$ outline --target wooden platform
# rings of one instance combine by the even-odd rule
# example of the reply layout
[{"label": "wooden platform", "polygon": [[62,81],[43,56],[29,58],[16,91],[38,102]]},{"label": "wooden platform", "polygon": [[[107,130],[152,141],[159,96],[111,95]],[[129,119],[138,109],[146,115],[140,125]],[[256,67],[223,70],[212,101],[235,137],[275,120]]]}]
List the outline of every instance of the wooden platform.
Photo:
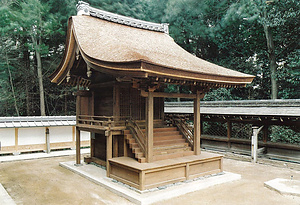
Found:
[{"label": "wooden platform", "polygon": [[109,160],[110,167],[108,171],[109,173],[109,177],[117,180],[129,185],[142,191],[144,190],[153,188],[169,184],[192,179],[206,175],[219,173],[223,171],[223,164],[222,166],[223,156],[221,155],[213,154],[211,153],[203,152],[199,155],[188,156],[172,159],[162,160],[151,163],[140,163],[133,158],[125,157],[114,158]]}]

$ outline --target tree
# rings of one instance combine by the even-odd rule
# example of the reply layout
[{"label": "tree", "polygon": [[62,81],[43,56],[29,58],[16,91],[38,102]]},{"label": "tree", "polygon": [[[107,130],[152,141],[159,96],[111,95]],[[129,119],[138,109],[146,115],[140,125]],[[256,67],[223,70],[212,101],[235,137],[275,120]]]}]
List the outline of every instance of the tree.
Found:
[{"label": "tree", "polygon": [[45,99],[43,77],[43,69],[42,56],[49,53],[49,46],[42,42],[46,40],[54,33],[59,31],[56,19],[53,15],[49,13],[50,8],[49,5],[38,0],[29,0],[27,1],[20,1],[16,3],[15,8],[17,8],[14,13],[15,15],[15,19],[18,24],[17,30],[23,34],[28,42],[30,38],[30,49],[34,51],[36,60],[37,73],[39,89],[40,103],[40,114],[45,117],[46,114]]},{"label": "tree", "polygon": [[[269,68],[269,72],[271,84],[271,98],[274,99],[278,98],[278,88],[284,89],[282,85],[278,85],[279,75],[279,71],[278,70],[287,59],[287,53],[293,52],[299,48],[299,41],[294,40],[299,38],[300,5],[299,1],[293,0],[282,1],[276,0],[267,1],[265,0],[254,0],[248,1],[244,0],[233,4],[230,10],[228,10],[227,15],[234,15],[238,18],[247,21],[256,22],[262,26],[265,37],[265,47],[259,44],[256,44],[256,53],[267,53],[268,62],[264,62]],[[241,11],[238,13],[235,11]],[[252,30],[251,33],[255,33]]]}]

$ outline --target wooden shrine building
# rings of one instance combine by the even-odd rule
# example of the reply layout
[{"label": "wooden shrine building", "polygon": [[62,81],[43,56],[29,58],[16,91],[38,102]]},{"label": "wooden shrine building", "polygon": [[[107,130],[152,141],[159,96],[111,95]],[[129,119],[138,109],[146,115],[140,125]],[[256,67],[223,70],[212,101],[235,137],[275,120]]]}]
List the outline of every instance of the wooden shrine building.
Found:
[{"label": "wooden shrine building", "polygon": [[[200,100],[210,88],[227,87],[240,87],[252,82],[254,77],[213,64],[194,56],[178,46],[168,34],[168,25],[148,22],[111,13],[96,9],[83,2],[77,4],[78,15],[69,18],[67,38],[64,56],[58,68],[50,77],[53,83],[78,87],[76,111],[77,120],[76,129],[76,145],[77,149],[76,163],[80,165],[80,130],[91,132],[91,153],[89,158],[85,158],[85,162],[94,162],[106,166],[108,176],[138,189],[143,190],[167,184],[194,178],[209,174],[217,173],[222,171],[222,156],[208,153],[200,153]],[[164,123],[164,97],[189,98],[194,99],[194,134],[192,138],[188,138],[175,127],[166,127]],[[165,93],[164,89],[167,84],[185,85],[190,87],[190,94],[170,93]]]}]

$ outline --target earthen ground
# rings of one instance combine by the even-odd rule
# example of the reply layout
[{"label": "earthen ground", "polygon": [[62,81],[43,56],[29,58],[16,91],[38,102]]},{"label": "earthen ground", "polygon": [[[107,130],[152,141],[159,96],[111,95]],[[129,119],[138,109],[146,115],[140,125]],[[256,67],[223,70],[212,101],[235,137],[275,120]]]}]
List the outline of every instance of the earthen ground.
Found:
[{"label": "earthen ground", "polygon": [[[120,205],[133,204],[127,200],[84,178],[64,168],[59,166],[59,162],[74,160],[75,156],[67,156],[63,157],[58,157],[10,162],[2,162],[0,165],[0,182],[17,204],[70,204],[74,205],[79,204],[115,204]],[[241,174],[242,178],[241,180],[219,185],[203,190],[198,191],[155,204],[169,204],[176,205],[189,204],[206,205],[210,204],[233,205],[237,204],[250,205],[258,205],[262,204],[267,205],[282,205],[286,204],[293,205],[300,205],[300,197],[282,195],[277,192],[264,187],[264,182],[276,178],[283,178],[290,179],[291,175],[296,180],[300,180],[300,165],[266,160],[260,162],[264,164],[253,164],[244,160],[244,158],[234,159],[224,158],[224,170],[230,172]]]}]

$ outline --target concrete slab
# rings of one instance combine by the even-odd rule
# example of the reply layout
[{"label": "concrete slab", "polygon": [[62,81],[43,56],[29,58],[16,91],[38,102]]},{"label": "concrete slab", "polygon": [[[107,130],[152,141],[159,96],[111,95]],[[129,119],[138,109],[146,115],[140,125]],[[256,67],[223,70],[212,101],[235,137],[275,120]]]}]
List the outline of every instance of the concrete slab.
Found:
[{"label": "concrete slab", "polygon": [[10,205],[14,205],[16,204],[12,198],[10,196],[4,188],[0,182],[0,204]]},{"label": "concrete slab", "polygon": [[266,187],[276,191],[284,195],[287,195],[300,196],[300,180],[284,179],[280,178],[276,178],[276,179],[271,180],[264,183],[264,184]]},{"label": "concrete slab", "polygon": [[[76,150],[64,150],[60,151],[53,151],[49,153],[46,153],[42,152],[25,154],[11,155],[0,156],[0,163],[2,162],[15,161],[26,160],[43,158],[56,157],[63,156],[74,155],[76,154]],[[81,154],[85,154],[90,153],[90,148],[84,148],[86,149],[81,149]]]},{"label": "concrete slab", "polygon": [[211,175],[203,177],[198,178],[194,180],[190,180],[183,182],[172,184],[167,186],[159,187],[154,189],[143,191],[142,193],[135,189],[129,186],[115,180],[106,177],[106,170],[91,164],[82,163],[82,166],[75,166],[73,161],[69,162],[61,162],[59,165],[70,170],[80,175],[109,190],[118,195],[123,197],[136,204],[145,205],[154,203],[169,199],[189,193],[217,185],[241,179],[241,175],[227,172],[221,174]]}]

